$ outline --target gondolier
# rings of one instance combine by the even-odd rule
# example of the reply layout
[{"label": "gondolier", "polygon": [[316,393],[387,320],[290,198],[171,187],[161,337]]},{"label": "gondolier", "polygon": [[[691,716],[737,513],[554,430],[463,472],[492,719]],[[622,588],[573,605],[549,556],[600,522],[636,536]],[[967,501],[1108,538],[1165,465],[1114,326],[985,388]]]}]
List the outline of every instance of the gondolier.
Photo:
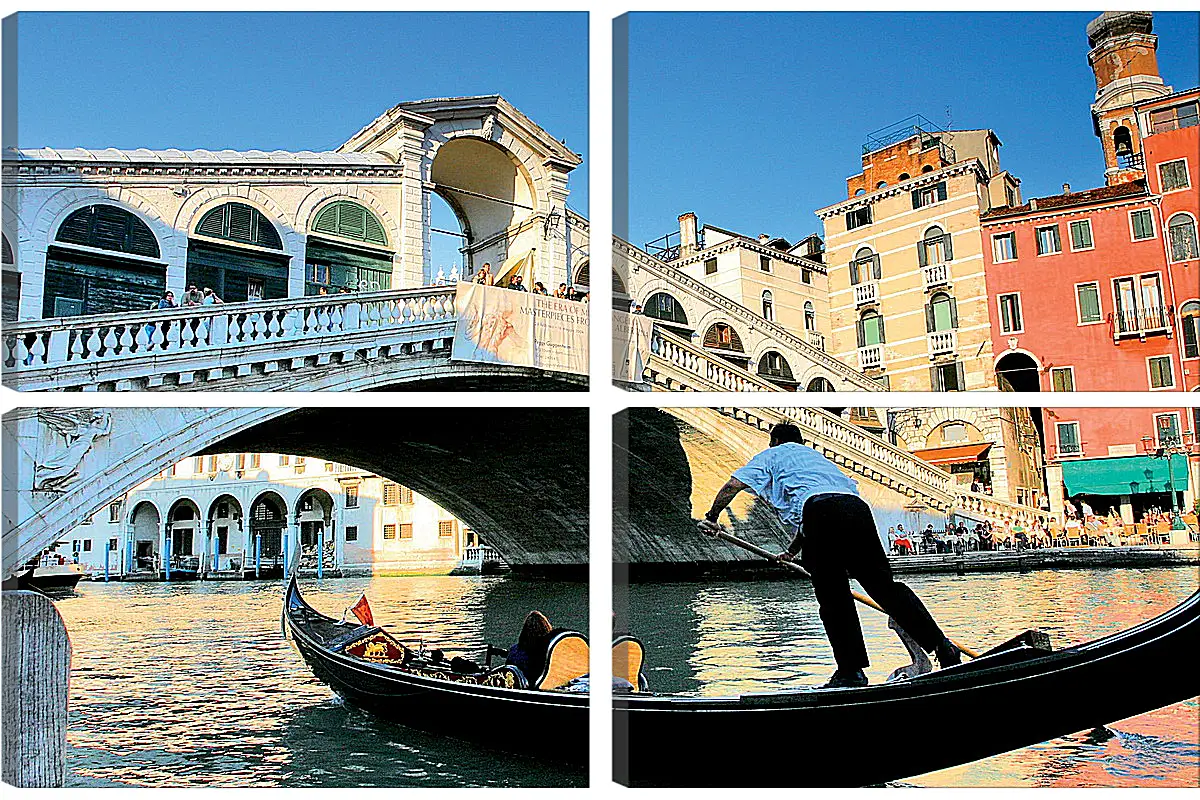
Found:
[{"label": "gondolier", "polygon": [[801,564],[811,573],[813,588],[820,606],[820,613],[838,668],[824,688],[862,687],[869,682],[863,669],[870,664],[849,583],[851,577],[927,652],[935,652],[941,667],[961,663],[961,652],[947,639],[919,598],[906,586],[894,580],[869,506],[859,497],[856,484],[816,450],[804,445],[800,429],[784,422],[771,428],[770,447],[742,466],[718,492],[699,529],[710,535],[720,530],[719,515],[740,492],[748,490],[775,509],[794,537],[780,559],[789,562],[802,552]]}]

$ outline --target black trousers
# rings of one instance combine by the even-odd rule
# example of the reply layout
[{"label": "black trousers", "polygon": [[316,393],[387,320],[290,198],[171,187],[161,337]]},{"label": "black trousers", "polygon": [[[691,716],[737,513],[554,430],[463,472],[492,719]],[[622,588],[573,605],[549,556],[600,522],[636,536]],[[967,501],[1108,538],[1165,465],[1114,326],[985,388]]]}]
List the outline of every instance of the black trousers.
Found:
[{"label": "black trousers", "polygon": [[804,510],[802,566],[810,572],[823,623],[839,669],[852,671],[869,666],[869,661],[849,581],[852,577],[910,635],[927,651],[933,651],[945,636],[924,605],[911,589],[895,580],[877,532],[870,508],[862,499],[852,495],[822,495],[809,500]]}]

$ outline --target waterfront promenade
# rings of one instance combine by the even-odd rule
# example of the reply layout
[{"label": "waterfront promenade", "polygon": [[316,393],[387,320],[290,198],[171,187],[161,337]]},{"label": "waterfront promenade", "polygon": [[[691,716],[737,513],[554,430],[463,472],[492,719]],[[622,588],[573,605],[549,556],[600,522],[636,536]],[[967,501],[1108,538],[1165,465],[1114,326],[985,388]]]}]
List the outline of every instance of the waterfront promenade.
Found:
[{"label": "waterfront promenade", "polygon": [[923,573],[953,573],[1013,571],[1113,568],[1141,568],[1174,566],[1192,564],[1200,565],[1200,546],[1194,544],[1190,546],[1054,547],[1049,548],[910,555],[890,555],[889,560],[894,572],[906,574]]}]

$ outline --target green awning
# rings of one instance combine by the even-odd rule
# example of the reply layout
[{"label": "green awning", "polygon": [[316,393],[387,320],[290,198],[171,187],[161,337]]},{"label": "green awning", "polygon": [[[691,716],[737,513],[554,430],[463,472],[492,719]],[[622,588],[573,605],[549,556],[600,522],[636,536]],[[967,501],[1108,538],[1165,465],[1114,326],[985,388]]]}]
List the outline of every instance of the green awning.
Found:
[{"label": "green awning", "polygon": [[1166,458],[1142,456],[1104,458],[1062,462],[1064,483],[1069,497],[1080,494],[1103,495],[1129,495],[1168,492],[1173,490],[1168,475],[1174,480],[1173,491],[1186,491],[1188,486],[1187,460],[1184,455],[1173,455],[1170,459],[1170,474]]}]

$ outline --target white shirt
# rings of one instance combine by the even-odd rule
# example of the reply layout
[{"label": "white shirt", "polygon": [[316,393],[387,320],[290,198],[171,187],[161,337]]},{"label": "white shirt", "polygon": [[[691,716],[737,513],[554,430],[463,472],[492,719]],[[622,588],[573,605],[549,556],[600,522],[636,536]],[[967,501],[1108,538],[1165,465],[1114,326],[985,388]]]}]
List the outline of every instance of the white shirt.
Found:
[{"label": "white shirt", "polygon": [[744,466],[733,473],[733,477],[750,487],[758,497],[772,506],[786,525],[797,528],[802,525],[804,504],[811,497],[822,494],[844,494],[858,496],[857,485],[830,461],[810,447],[793,442],[786,442],[763,451],[754,457]]}]

